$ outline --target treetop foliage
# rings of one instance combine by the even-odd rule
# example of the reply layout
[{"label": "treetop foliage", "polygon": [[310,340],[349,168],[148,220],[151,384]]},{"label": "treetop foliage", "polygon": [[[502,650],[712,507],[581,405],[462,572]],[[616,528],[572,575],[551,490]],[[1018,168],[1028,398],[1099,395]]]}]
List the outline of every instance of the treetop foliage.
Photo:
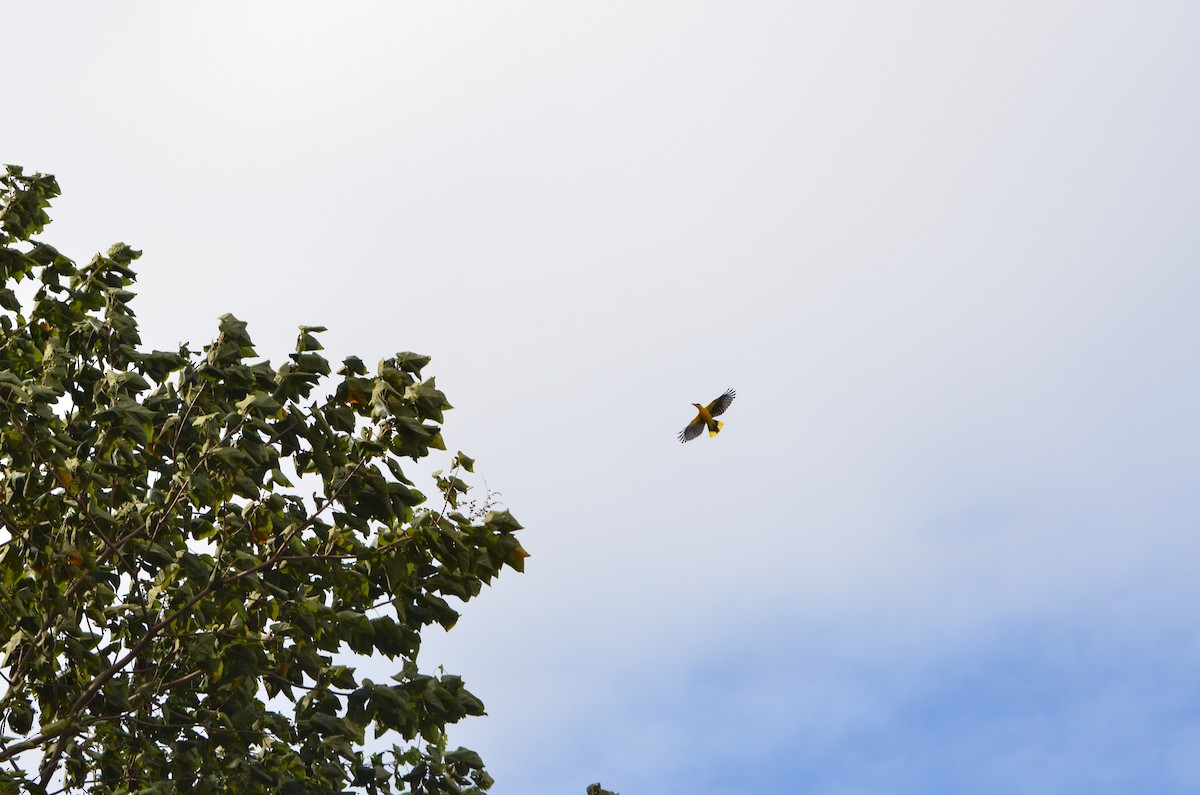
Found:
[{"label": "treetop foliage", "polygon": [[[139,251],[119,243],[81,267],[39,238],[59,187],[53,178],[10,166],[0,180],[0,673],[0,792],[342,792],[456,793],[485,791],[492,782],[474,751],[446,749],[446,725],[485,710],[456,675],[422,673],[417,662],[422,627],[452,627],[459,614],[447,599],[470,600],[506,566],[521,571],[526,554],[514,534],[521,527],[507,511],[476,507],[464,497],[473,461],[459,452],[435,478],[435,508],[407,477],[402,464],[445,449],[439,429],[450,403],[424,371],[430,359],[408,352],[386,358],[372,372],[356,357],[345,358],[335,375],[321,354],[320,327],[301,326],[294,352],[277,368],[258,360],[244,321],[221,316],[215,341],[200,350],[143,351],[131,293]],[[357,675],[354,657],[381,656],[395,661],[395,675],[380,683]]]}]

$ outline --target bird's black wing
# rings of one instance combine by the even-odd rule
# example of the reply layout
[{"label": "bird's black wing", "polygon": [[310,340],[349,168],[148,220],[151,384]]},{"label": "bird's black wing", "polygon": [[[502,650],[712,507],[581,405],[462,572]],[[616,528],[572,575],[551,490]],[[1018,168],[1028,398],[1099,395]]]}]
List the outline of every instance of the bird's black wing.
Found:
[{"label": "bird's black wing", "polygon": [[707,409],[714,417],[723,414],[736,396],[734,389],[728,389],[725,393],[708,405]]},{"label": "bird's black wing", "polygon": [[687,442],[696,438],[702,433],[705,428],[705,422],[698,415],[684,430],[679,433],[679,438],[681,442]]}]

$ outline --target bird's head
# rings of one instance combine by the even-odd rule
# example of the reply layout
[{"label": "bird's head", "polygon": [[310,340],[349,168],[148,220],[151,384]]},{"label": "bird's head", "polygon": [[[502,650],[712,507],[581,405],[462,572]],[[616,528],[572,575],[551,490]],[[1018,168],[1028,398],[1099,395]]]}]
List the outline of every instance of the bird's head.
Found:
[{"label": "bird's head", "polygon": [[703,408],[702,404],[695,403],[690,404],[692,405],[698,409],[698,410]]}]

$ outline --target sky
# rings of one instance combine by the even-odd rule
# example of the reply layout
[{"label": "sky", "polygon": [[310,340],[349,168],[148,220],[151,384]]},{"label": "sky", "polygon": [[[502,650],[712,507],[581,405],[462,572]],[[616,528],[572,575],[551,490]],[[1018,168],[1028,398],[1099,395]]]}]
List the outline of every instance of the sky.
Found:
[{"label": "sky", "polygon": [[[63,190],[44,238],[80,262],[120,240],[142,250],[136,307],[147,348],[210,342],[222,312],[245,319],[263,357],[284,360],[301,324],[322,325],[329,359],[420,351],[453,405],[444,433],[524,525],[525,574],[508,573],[467,606],[453,631],[427,634],[422,665],[461,674],[490,713],[456,726],[450,738],[482,753],[501,795],[581,794],[592,781],[622,793],[857,795],[861,793],[1191,793],[1200,789],[1200,224],[1200,6],[1187,2],[605,2],[0,4],[6,69],[0,161],[57,175]],[[676,437],[695,410],[730,387],[738,390],[721,435],[681,445]]]}]

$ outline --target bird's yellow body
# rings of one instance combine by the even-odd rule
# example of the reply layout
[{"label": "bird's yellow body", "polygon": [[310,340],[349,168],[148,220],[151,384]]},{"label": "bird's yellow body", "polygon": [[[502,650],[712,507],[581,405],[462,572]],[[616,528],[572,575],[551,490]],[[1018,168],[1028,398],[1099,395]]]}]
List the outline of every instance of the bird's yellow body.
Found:
[{"label": "bird's yellow body", "polygon": [[716,436],[725,423],[715,420],[715,416],[722,414],[729,406],[736,395],[735,391],[730,389],[706,406],[695,403],[691,404],[697,409],[697,416],[679,435],[680,442],[686,442],[698,437],[703,430],[707,429],[710,437]]}]

